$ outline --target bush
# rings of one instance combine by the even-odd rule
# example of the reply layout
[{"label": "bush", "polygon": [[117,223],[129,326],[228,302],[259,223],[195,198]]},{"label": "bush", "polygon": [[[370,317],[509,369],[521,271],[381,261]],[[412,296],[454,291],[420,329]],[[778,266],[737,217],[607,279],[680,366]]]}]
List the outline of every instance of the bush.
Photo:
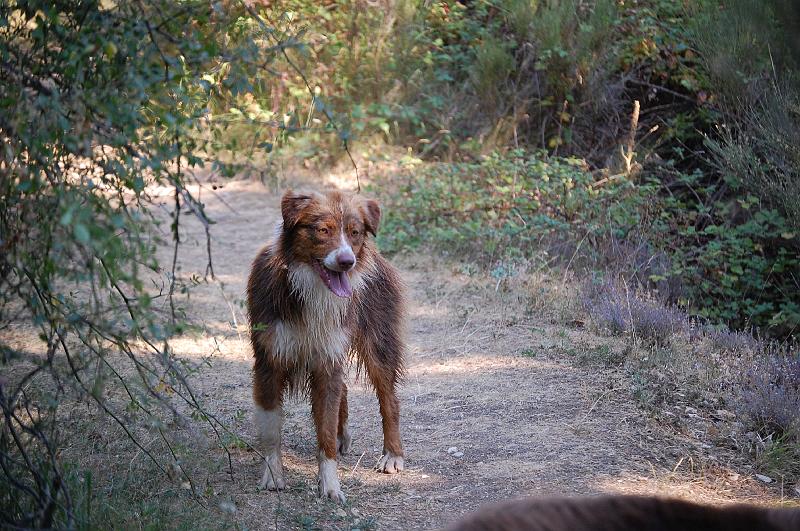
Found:
[{"label": "bush", "polygon": [[689,329],[689,321],[686,315],[678,309],[667,307],[657,300],[647,300],[633,290],[623,284],[606,280],[589,282],[584,290],[583,300],[585,308],[592,322],[599,328],[615,335],[627,334],[657,345],[667,345],[673,337],[685,334]]},{"label": "bush", "polygon": [[758,358],[745,374],[745,387],[740,400],[740,408],[756,429],[762,433],[795,441],[800,445],[800,356],[796,353],[767,352],[764,356]]},{"label": "bush", "polygon": [[[636,69],[649,74],[648,64],[658,62],[657,72],[665,70],[666,59],[641,47],[642,39],[659,39],[666,49],[685,47],[678,32],[667,32],[657,21],[666,2],[658,2],[658,10],[647,7],[621,8],[614,0],[537,2],[529,0],[479,1],[469,3],[400,1],[384,9],[363,9],[359,3],[349,1],[323,6],[295,0],[268,6],[269,19],[280,21],[281,31],[303,31],[309,37],[289,53],[293,60],[309,73],[307,78],[346,118],[351,132],[369,140],[378,134],[384,141],[411,146],[424,155],[448,156],[460,152],[485,153],[509,143],[530,148],[593,151],[592,161],[602,160],[616,143],[630,113],[630,94],[626,93],[625,71]],[[321,125],[313,120],[326,121],[305,96],[304,80],[294,75],[255,87],[253,103],[268,111],[279,104],[292,115],[293,123],[314,135]],[[669,53],[683,65],[682,55]]]},{"label": "bush", "polygon": [[[442,163],[408,170],[392,184],[400,188],[388,197],[387,231],[380,237],[383,248],[389,252],[422,244],[434,245],[443,251],[465,255],[485,264],[536,262],[610,271],[635,287],[657,288],[659,297],[705,319],[737,328],[759,327],[777,336],[793,332],[800,323],[800,307],[797,302],[800,256],[795,245],[797,237],[787,219],[776,210],[764,208],[755,196],[732,199],[720,194],[718,181],[698,171],[690,175],[675,171],[658,179],[652,175],[637,180],[621,174],[607,177],[588,171],[586,163],[574,158],[549,158],[544,154],[513,151],[505,155],[494,153],[475,163]],[[667,188],[672,195],[658,195]]]},{"label": "bush", "polygon": [[[0,9],[0,133],[3,149],[0,155],[0,331],[19,327],[27,341],[15,341],[15,334],[0,334],[0,411],[0,527],[92,528],[83,500],[92,503],[91,481],[81,485],[82,472],[65,464],[62,452],[79,434],[65,419],[72,406],[89,402],[150,460],[154,470],[188,483],[196,496],[182,446],[175,439],[186,413],[205,420],[218,435],[225,429],[196,399],[189,382],[195,366],[174,356],[169,340],[189,327],[178,295],[203,279],[180,279],[176,267],[181,209],[191,211],[208,227],[202,204],[187,190],[188,168],[215,163],[214,150],[231,147],[208,127],[208,113],[248,88],[269,57],[248,35],[234,40],[242,12],[223,13],[209,2],[144,0],[140,2],[35,1],[3,3]],[[175,252],[170,264],[158,264],[155,249],[163,239],[146,186],[171,187],[173,201],[168,230]],[[207,275],[214,278],[210,254]]]},{"label": "bush", "polygon": [[673,196],[662,198],[656,208],[660,211],[653,228],[653,240],[657,248],[669,254],[671,261],[670,275],[682,280],[681,304],[704,317],[737,328],[759,327],[774,335],[790,334],[800,323],[800,307],[796,301],[800,286],[797,281],[800,270],[800,250],[797,246],[797,236],[788,219],[777,210],[766,205],[754,195],[727,196],[732,185],[696,171],[693,175],[680,174],[675,180],[664,181]]},{"label": "bush", "polygon": [[[542,155],[515,151],[507,155],[493,154],[476,163],[457,163],[430,165],[421,170],[414,168],[395,180],[400,189],[387,198],[389,205],[385,231],[379,243],[389,252],[426,243],[446,244],[448,252],[464,253],[481,262],[530,258],[549,260],[548,255],[538,256],[533,252],[544,249],[567,261],[584,249],[577,247],[581,239],[592,243],[610,233],[621,238],[640,223],[645,188],[638,189],[625,179],[616,179],[600,184],[582,161],[571,158],[549,159]],[[591,254],[591,246],[587,243],[584,251]]]},{"label": "bush", "polygon": [[[297,0],[268,8],[286,31],[308,29],[308,44],[290,49],[291,58],[313,69],[310,77],[338,109],[352,108],[347,120],[354,134],[412,147],[419,155],[460,159],[490,154],[485,160],[437,166],[414,178],[404,191],[419,195],[398,210],[396,233],[383,239],[390,248],[429,239],[446,242],[449,251],[466,252],[487,261],[530,258],[534,248],[553,254],[621,270],[625,255],[638,262],[623,273],[636,284],[657,287],[661,296],[701,316],[737,328],[759,327],[776,336],[793,334],[799,327],[800,253],[798,151],[798,39],[793,38],[800,14],[789,0],[734,0],[685,3],[663,0],[634,2],[505,0],[501,2],[399,2],[386,10],[361,10],[351,1],[321,7]],[[266,109],[280,101],[293,110],[290,122],[300,128],[311,125],[321,113],[305,100],[304,80],[295,76],[255,88],[254,102]],[[563,194],[550,184],[536,184],[533,174],[560,171],[572,159],[575,189]],[[502,196],[508,175],[545,193],[544,202]],[[552,169],[519,162],[529,155],[490,155],[512,146],[530,152],[542,149],[534,156]],[[295,144],[303,157],[324,157],[332,151],[316,141]],[[639,125],[630,131],[632,101],[640,102]],[[438,202],[429,215],[419,206]]]},{"label": "bush", "polygon": [[784,0],[727,0],[722,6],[716,2],[700,2],[693,10],[690,34],[713,86],[720,115],[714,119],[718,126],[707,135],[705,160],[718,179],[701,189],[702,214],[710,219],[690,235],[701,240],[702,252],[696,254],[695,272],[707,279],[694,291],[698,306],[716,305],[708,316],[726,320],[735,326],[754,326],[767,328],[775,335],[793,334],[800,324],[800,305],[796,302],[800,286],[800,212],[796,198],[800,195],[800,128],[798,124],[800,97],[800,41],[796,36],[800,30],[800,7]]}]

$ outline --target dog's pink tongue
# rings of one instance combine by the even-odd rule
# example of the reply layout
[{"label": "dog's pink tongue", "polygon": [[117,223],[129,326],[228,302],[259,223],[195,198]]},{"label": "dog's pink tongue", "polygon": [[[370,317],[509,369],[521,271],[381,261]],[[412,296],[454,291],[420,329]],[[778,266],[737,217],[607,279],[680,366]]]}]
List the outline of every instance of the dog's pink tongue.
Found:
[{"label": "dog's pink tongue", "polygon": [[330,288],[338,297],[350,297],[353,293],[349,278],[346,272],[342,272],[330,271]]}]

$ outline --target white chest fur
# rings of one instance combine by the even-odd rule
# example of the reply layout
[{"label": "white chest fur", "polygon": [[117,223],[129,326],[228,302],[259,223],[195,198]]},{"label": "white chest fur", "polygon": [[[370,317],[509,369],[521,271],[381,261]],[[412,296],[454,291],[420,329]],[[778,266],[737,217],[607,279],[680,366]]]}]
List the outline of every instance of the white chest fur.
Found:
[{"label": "white chest fur", "polygon": [[[303,303],[303,318],[301,322],[291,323],[278,320],[274,323],[273,344],[273,354],[289,364],[300,363],[307,366],[319,363],[333,363],[343,361],[347,356],[351,339],[350,332],[345,325],[345,319],[351,299],[338,297],[327,288],[313,269],[307,265],[301,264],[292,267],[288,273],[292,291]],[[355,289],[360,283],[360,279],[352,277],[351,281]]]}]

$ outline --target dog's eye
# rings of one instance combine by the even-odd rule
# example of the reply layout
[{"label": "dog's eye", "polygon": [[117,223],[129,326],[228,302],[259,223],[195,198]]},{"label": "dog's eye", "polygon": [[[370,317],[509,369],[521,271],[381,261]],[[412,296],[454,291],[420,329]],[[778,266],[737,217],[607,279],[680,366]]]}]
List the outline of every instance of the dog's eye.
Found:
[{"label": "dog's eye", "polygon": [[351,232],[352,236],[356,237],[361,233],[357,230],[352,230]]},{"label": "dog's eye", "polygon": [[327,235],[329,232],[329,230],[328,229],[324,227],[321,227],[317,229],[317,230],[319,234]]}]

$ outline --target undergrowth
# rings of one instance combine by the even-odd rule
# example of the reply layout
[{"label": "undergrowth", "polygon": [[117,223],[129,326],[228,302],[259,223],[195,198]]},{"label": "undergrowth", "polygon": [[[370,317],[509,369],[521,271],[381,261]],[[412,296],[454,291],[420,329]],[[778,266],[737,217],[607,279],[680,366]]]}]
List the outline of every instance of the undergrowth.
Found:
[{"label": "undergrowth", "polygon": [[[486,261],[516,262],[588,255],[599,265],[614,268],[629,260],[637,283],[658,288],[660,297],[735,328],[759,327],[776,336],[793,335],[800,325],[800,274],[797,201],[798,185],[798,40],[792,37],[800,26],[798,10],[785,0],[734,0],[685,3],[663,0],[614,1],[600,0],[433,2],[402,1],[369,10],[350,0],[320,4],[291,0],[263,8],[286,47],[286,57],[276,56],[276,65],[298,64],[304,72],[266,78],[226,103],[250,124],[228,132],[246,144],[274,135],[268,146],[312,165],[331,161],[346,154],[332,143],[359,138],[367,156],[380,151],[380,143],[400,145],[424,160],[450,160],[413,176],[402,191],[408,201],[395,201],[394,233],[383,240],[392,250],[426,240],[443,242],[446,252],[469,252]],[[310,80],[315,94],[311,101],[305,86]]]},{"label": "undergrowth", "polygon": [[[743,440],[749,439],[759,469],[772,476],[779,476],[790,485],[800,482],[800,355],[795,344],[760,339],[750,333],[733,331],[690,316],[677,308],[664,306],[641,292],[621,282],[585,281],[582,297],[584,309],[593,328],[601,333],[625,338],[629,347],[624,362],[630,374],[635,396],[644,408],[656,412],[668,408],[678,397],[719,416],[721,405],[734,410],[742,422],[736,436]],[[596,362],[603,363],[593,351],[585,355]]]},{"label": "undergrowth", "polygon": [[[760,200],[752,195],[712,202],[720,183],[704,184],[702,173],[685,174],[668,167],[657,171],[672,171],[671,186],[653,176],[611,175],[589,171],[584,161],[573,158],[558,158],[516,150],[502,155],[494,153],[477,162],[416,165],[391,180],[392,193],[386,196],[389,209],[380,243],[387,252],[424,245],[442,252],[466,255],[494,271],[556,265],[590,273],[597,270],[631,279],[635,284],[657,290],[660,299],[707,319],[734,327],[760,327],[777,335],[790,332],[800,324],[800,306],[797,302],[800,255],[789,221],[777,210],[760,207]],[[691,198],[679,190],[692,190]]]},{"label": "undergrowth", "polygon": [[575,251],[576,235],[594,240],[604,237],[607,231],[620,238],[642,222],[640,208],[628,208],[616,199],[622,197],[634,204],[641,204],[644,189],[636,189],[627,179],[614,179],[606,184],[598,183],[583,161],[572,158],[549,159],[540,154],[529,154],[519,150],[505,155],[493,154],[476,163],[441,163],[413,169],[391,179],[398,190],[392,194],[385,224],[387,228],[380,237],[381,247],[389,252],[422,244],[436,245],[449,252],[464,253],[485,264],[526,259],[547,260],[552,253],[563,257]]}]

